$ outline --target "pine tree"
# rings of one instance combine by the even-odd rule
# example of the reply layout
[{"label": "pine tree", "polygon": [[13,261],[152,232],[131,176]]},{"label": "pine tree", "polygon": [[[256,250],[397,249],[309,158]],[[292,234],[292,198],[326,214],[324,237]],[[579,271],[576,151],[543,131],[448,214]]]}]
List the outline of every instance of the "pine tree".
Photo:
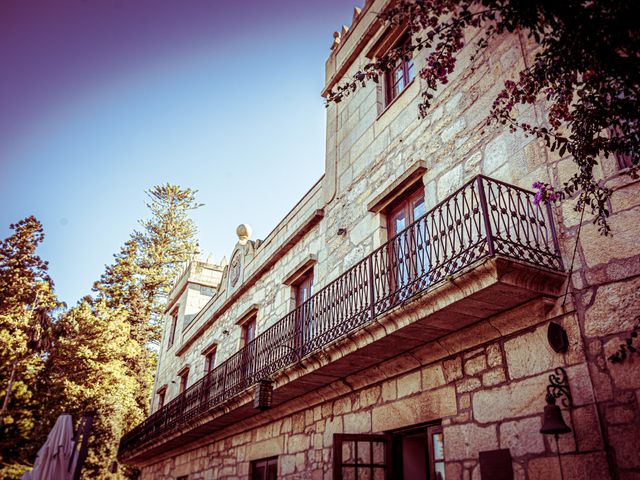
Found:
[{"label": "pine tree", "polygon": [[36,393],[37,378],[44,365],[43,353],[48,350],[54,337],[51,314],[60,305],[53,292],[53,283],[47,272],[49,266],[35,252],[44,239],[43,227],[35,217],[31,216],[9,226],[15,232],[0,243],[0,383],[3,395],[1,399],[0,416],[0,474],[5,475],[11,470],[22,470],[7,464],[27,464],[30,451],[27,446],[34,433],[34,428],[41,411],[41,406]]}]

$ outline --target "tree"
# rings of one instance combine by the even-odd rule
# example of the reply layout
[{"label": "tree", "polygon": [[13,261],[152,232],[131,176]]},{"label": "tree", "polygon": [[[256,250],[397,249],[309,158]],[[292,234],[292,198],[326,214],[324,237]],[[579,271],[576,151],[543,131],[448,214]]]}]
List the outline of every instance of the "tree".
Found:
[{"label": "tree", "polygon": [[[131,338],[127,311],[121,308],[110,308],[104,299],[94,300],[88,297],[59,317],[55,326],[58,338],[51,349],[43,378],[46,388],[42,388],[40,401],[45,405],[48,421],[43,423],[42,433],[46,435],[60,413],[68,412],[77,420],[87,411],[95,412],[92,434],[90,438],[88,455],[83,471],[83,477],[92,479],[115,478],[106,471],[116,455],[119,439],[131,426],[145,419],[146,410],[137,403],[138,379],[131,374],[130,365],[140,356],[143,345]],[[127,471],[119,473],[119,478],[126,478]]]},{"label": "tree", "polygon": [[141,230],[136,230],[115,257],[115,261],[94,285],[94,291],[112,307],[120,306],[135,314],[129,321],[137,324],[134,333],[149,342],[156,343],[160,340],[159,320],[162,316],[166,297],[171,287],[171,283],[182,265],[198,252],[198,244],[196,240],[197,229],[193,221],[189,216],[190,211],[202,206],[196,200],[197,191],[188,188],[184,189],[176,185],[166,184],[157,186],[146,192],[149,199],[147,205],[151,213],[150,219],[140,221]]},{"label": "tree", "polygon": [[[53,292],[53,283],[48,274],[48,265],[35,252],[44,239],[43,227],[35,217],[31,216],[9,226],[15,232],[0,243],[0,377],[3,390],[2,405],[0,412],[0,462],[27,463],[28,455],[25,446],[32,436],[40,408],[35,394],[37,377],[44,364],[43,354],[49,348],[54,337],[51,313],[60,306]],[[5,467],[0,472],[5,475]]]},{"label": "tree", "polygon": [[[506,33],[521,32],[538,45],[533,62],[524,68],[516,79],[504,79],[504,87],[497,96],[488,115],[487,124],[501,124],[543,139],[551,150],[571,154],[578,170],[558,191],[561,197],[578,196],[576,209],[589,207],[602,233],[609,234],[607,201],[611,192],[594,178],[594,167],[601,156],[624,155],[630,157],[634,166],[628,174],[637,175],[640,158],[640,110],[638,102],[640,85],[640,2],[605,0],[400,0],[380,15],[390,25],[407,25],[413,39],[409,45],[394,49],[379,59],[368,64],[348,81],[330,91],[326,100],[336,103],[370,81],[375,82],[395,65],[398,59],[415,51],[426,50],[426,67],[420,71],[423,88],[419,116],[425,117],[438,86],[446,84],[456,67],[457,54],[465,47],[465,33],[478,32],[472,64],[494,40]],[[547,121],[538,126],[518,120],[518,105],[528,105],[546,102]],[[545,192],[553,191],[551,187],[543,185]]]},{"label": "tree", "polygon": [[[94,286],[97,297],[96,302],[115,313],[117,318],[123,312],[129,340],[135,346],[134,353],[121,359],[134,386],[131,392],[132,404],[127,405],[126,418],[137,418],[136,422],[128,422],[129,426],[141,421],[148,412],[149,402],[157,360],[157,347],[161,333],[160,320],[163,314],[166,297],[171,288],[173,280],[183,264],[193,257],[199,249],[196,239],[197,229],[189,213],[200,206],[195,199],[196,191],[174,185],[167,184],[153,187],[147,194],[149,198],[147,205],[151,214],[148,219],[140,221],[141,229],[134,232]],[[109,450],[101,450],[100,459],[105,460],[109,451],[114,459],[120,436],[125,433],[118,422],[101,441],[109,442]]]}]

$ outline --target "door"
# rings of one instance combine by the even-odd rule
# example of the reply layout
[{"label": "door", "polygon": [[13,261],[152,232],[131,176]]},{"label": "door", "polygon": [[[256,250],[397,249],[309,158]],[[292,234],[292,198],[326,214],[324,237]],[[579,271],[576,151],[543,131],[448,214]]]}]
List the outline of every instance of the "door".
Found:
[{"label": "door", "polygon": [[390,241],[388,248],[389,267],[390,271],[389,282],[392,304],[402,301],[423,288],[429,283],[425,277],[429,269],[429,255],[424,220],[414,224],[418,220],[426,213],[426,209],[423,190],[420,188],[400,199],[392,206],[387,217],[387,222]]}]

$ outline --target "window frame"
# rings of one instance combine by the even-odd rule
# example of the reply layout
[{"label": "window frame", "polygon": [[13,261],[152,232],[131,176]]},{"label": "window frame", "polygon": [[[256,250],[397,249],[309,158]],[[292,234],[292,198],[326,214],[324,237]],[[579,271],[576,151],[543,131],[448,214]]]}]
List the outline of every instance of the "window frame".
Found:
[{"label": "window frame", "polygon": [[[314,274],[313,267],[306,270],[301,274],[292,285],[292,287],[294,290],[294,308],[297,308],[304,304],[313,294],[313,286]],[[307,291],[306,298],[303,298],[303,292],[305,291],[305,287]]]},{"label": "window frame", "polygon": [[[409,86],[415,78],[415,63],[412,52],[405,53],[406,46],[411,43],[411,38],[410,33],[405,31],[387,52],[396,49],[402,49],[403,52],[401,57],[397,59],[396,64],[391,68],[384,72],[384,100],[383,105],[385,109],[393,103]],[[395,87],[399,82],[395,75],[401,69],[401,79],[403,84],[402,88],[396,91]],[[408,60],[405,56],[407,54],[412,55]]]},{"label": "window frame", "polygon": [[416,435],[424,435],[425,459],[427,463],[426,468],[429,480],[435,480],[436,476],[435,468],[437,462],[446,465],[444,455],[442,459],[435,459],[435,451],[433,443],[433,437],[437,434],[441,434],[444,448],[444,441],[443,428],[440,421],[412,426],[388,432],[391,437],[392,451],[392,457],[391,462],[393,466],[394,472],[399,478],[404,478],[404,463],[403,438]]},{"label": "window frame", "polygon": [[[241,329],[240,348],[247,346],[251,341],[255,340],[257,333],[257,313],[253,313],[241,321],[240,324]],[[252,338],[248,338],[248,334],[251,330],[248,327],[252,325],[253,326],[252,331]]]},{"label": "window frame", "polygon": [[296,318],[297,333],[295,341],[297,350],[300,351],[304,346],[306,342],[312,338],[313,334],[313,327],[312,323],[313,317],[313,303],[308,301],[313,296],[314,276],[314,270],[313,265],[300,273],[291,284],[293,301],[293,308]]},{"label": "window frame", "polygon": [[158,403],[157,404],[157,410],[158,410],[162,409],[165,404],[166,399],[166,395],[168,388],[169,387],[165,384],[157,390]]},{"label": "window frame", "polygon": [[191,367],[187,366],[181,369],[178,373],[178,377],[180,378],[179,385],[179,390],[178,394],[182,394],[188,387],[188,381],[190,368]]},{"label": "window frame", "polygon": [[208,375],[214,368],[215,364],[217,348],[217,344],[213,344],[205,350],[202,353],[204,357],[204,369],[203,371],[204,375]]},{"label": "window frame", "polygon": [[[359,465],[357,460],[355,464],[344,464],[342,456],[342,446],[344,441],[356,442],[356,450],[358,442],[363,443],[367,442],[371,444],[374,442],[384,443],[384,453],[385,459],[384,463],[385,479],[388,480],[394,478],[393,461],[391,446],[391,436],[387,434],[361,434],[335,433],[333,436],[333,480],[343,480],[342,469],[345,465],[349,467],[354,466],[355,470],[355,478],[358,478],[357,474]],[[371,464],[363,464],[363,467],[371,469],[372,477],[373,479],[373,469],[380,466],[373,462],[373,453],[372,450],[370,456]]]},{"label": "window frame", "polygon": [[[400,233],[419,218],[414,218],[414,202],[421,197],[426,210],[426,200],[424,186],[420,183],[408,188],[407,190],[397,197],[388,205],[386,213],[386,221],[388,234],[389,240]],[[407,221],[404,229],[398,232],[395,231],[393,220],[400,211],[404,211]]]},{"label": "window frame", "polygon": [[[427,212],[426,205],[426,191],[421,181],[408,187],[387,204],[383,212],[385,220],[387,236],[387,256],[389,264],[387,275],[391,296],[392,303],[402,302],[414,289],[420,287],[415,282],[419,280],[422,275],[428,272],[431,258],[424,238],[408,233],[403,234],[411,224],[420,219]],[[405,217],[405,224],[403,230],[396,231],[395,221],[402,212]],[[415,218],[414,211],[419,199],[422,203],[424,212],[419,217]]]},{"label": "window frame", "polygon": [[[273,456],[254,460],[251,460],[250,463],[249,476],[250,480],[269,480],[268,473],[269,475],[269,466],[275,465],[276,470],[275,472],[277,480],[278,468],[278,456]],[[265,473],[264,477],[260,479],[255,477],[256,473],[256,468],[259,468],[261,463],[265,463]]]},{"label": "window frame", "polygon": [[171,322],[168,341],[167,350],[168,350],[174,345],[175,341],[175,337],[177,329],[178,318],[179,312],[179,304],[170,311]]}]

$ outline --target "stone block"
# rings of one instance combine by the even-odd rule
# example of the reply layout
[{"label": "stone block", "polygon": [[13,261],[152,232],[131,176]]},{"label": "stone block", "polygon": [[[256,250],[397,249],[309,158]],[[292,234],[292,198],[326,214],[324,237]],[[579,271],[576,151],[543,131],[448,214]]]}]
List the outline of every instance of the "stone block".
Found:
[{"label": "stone block", "polygon": [[351,396],[345,396],[335,401],[333,407],[333,415],[340,415],[351,411]]},{"label": "stone block", "polygon": [[496,429],[495,425],[483,427],[471,423],[466,424],[445,426],[443,429],[443,434],[445,438],[445,459],[451,460],[477,459],[480,451],[493,450],[498,448],[498,442]]},{"label": "stone block", "polygon": [[540,375],[527,379],[513,382],[509,384],[491,389],[480,390],[473,395],[472,403],[474,418],[479,422],[484,423],[500,421],[506,418],[541,414],[545,403],[545,398],[548,375]]},{"label": "stone block", "polygon": [[443,198],[450,194],[462,185],[462,165],[458,165],[450,169],[439,178],[437,182],[437,193],[439,198]]},{"label": "stone block", "polygon": [[600,479],[609,480],[610,476],[607,461],[604,452],[589,453],[573,455],[562,455],[562,471],[566,480]]},{"label": "stone block", "polygon": [[456,380],[462,378],[463,375],[462,370],[462,365],[460,357],[457,357],[453,359],[443,361],[444,374],[445,378],[448,383]]},{"label": "stone block", "polygon": [[498,367],[493,369],[486,372],[482,376],[482,384],[486,387],[490,386],[494,386],[504,382],[506,379],[504,371],[502,368]]},{"label": "stone block", "polygon": [[589,267],[606,263],[614,259],[622,259],[631,257],[640,254],[640,242],[637,241],[637,226],[640,222],[640,209],[634,209],[620,212],[611,216],[608,220],[612,230],[613,235],[605,237],[598,232],[597,227],[590,222],[585,223],[582,228],[581,237],[581,245],[587,263]]},{"label": "stone block", "polygon": [[421,390],[421,371],[417,371],[403,376],[397,379],[397,389],[398,399],[418,392]]},{"label": "stone block", "polygon": [[614,426],[608,427],[608,437],[613,450],[617,465],[621,468],[630,469],[640,469],[640,448],[638,448],[638,442],[640,438],[640,425],[634,424],[628,425]]},{"label": "stone block", "polygon": [[595,399],[594,398],[593,389],[587,364],[583,363],[569,367],[566,370],[569,381],[574,406],[579,406],[593,403]]},{"label": "stone block", "polygon": [[626,424],[633,423],[635,419],[636,414],[632,404],[627,404],[625,405],[610,405],[605,408],[605,418],[608,424],[612,425],[621,424]]},{"label": "stone block", "polygon": [[454,387],[445,387],[438,389],[424,392],[418,395],[394,401],[381,406],[373,407],[372,412],[372,431],[377,432],[390,430],[455,415],[457,411],[455,392]]},{"label": "stone block", "polygon": [[477,378],[466,378],[457,383],[456,387],[457,393],[463,393],[470,392],[476,390],[482,386],[481,381]]},{"label": "stone block", "polygon": [[[635,323],[635,319],[640,313],[640,277],[636,279],[624,282],[618,282],[602,286],[597,289],[593,303],[586,311],[584,328],[586,337],[598,337],[631,331]],[[584,303],[589,298],[582,298]]]},{"label": "stone block", "polygon": [[599,449],[603,446],[597,414],[593,405],[571,409],[572,425],[576,439],[576,446],[579,451],[586,451]]},{"label": "stone block", "polygon": [[505,422],[501,424],[499,429],[500,435],[500,448],[510,449],[512,457],[519,457],[531,454],[538,454],[545,451],[545,447],[543,438],[539,431],[541,427],[541,417],[537,416],[515,421]]},{"label": "stone block", "polygon": [[464,371],[465,375],[472,376],[487,369],[487,360],[484,355],[480,355],[466,361],[464,365]]},{"label": "stone block", "polygon": [[352,413],[344,415],[343,419],[345,432],[352,433],[367,433],[371,432],[371,414],[368,410],[364,412]]},{"label": "stone block", "polygon": [[289,436],[287,442],[287,449],[288,453],[295,453],[305,451],[309,448],[310,442],[310,436],[306,434],[298,434]]},{"label": "stone block", "polygon": [[495,367],[502,364],[502,355],[499,344],[492,344],[487,347],[486,350],[488,366],[491,367]]},{"label": "stone block", "polygon": [[382,398],[383,402],[386,402],[394,400],[397,398],[397,389],[395,380],[390,380],[392,381],[387,381],[382,384]]},{"label": "stone block", "polygon": [[295,455],[284,455],[278,458],[278,473],[281,475],[286,475],[294,473],[296,469],[296,462]]},{"label": "stone block", "polygon": [[338,417],[331,417],[326,420],[325,425],[325,429],[323,433],[323,443],[324,447],[333,447],[333,433],[343,433],[343,420],[340,416]]},{"label": "stone block", "polygon": [[540,457],[532,459],[528,462],[527,471],[529,480],[548,480],[560,478],[560,470],[557,456],[550,457]]},{"label": "stone block", "polygon": [[427,390],[440,387],[446,383],[443,369],[441,364],[434,365],[428,366],[422,369],[422,381],[423,389]]},{"label": "stone block", "polygon": [[557,353],[552,350],[547,339],[547,325],[545,324],[535,329],[533,332],[523,334],[504,342],[504,349],[510,378],[516,379],[546,371],[564,363],[562,355]]},{"label": "stone block", "polygon": [[464,130],[466,124],[464,117],[459,117],[442,130],[441,137],[443,143],[447,143],[457,135],[460,132]]},{"label": "stone block", "polygon": [[[620,389],[636,389],[640,388],[640,355],[635,354],[629,356],[624,362],[616,364],[608,363],[609,373],[616,387]],[[608,357],[618,350],[619,346],[623,341],[618,337],[607,342],[604,347],[605,357]]]},{"label": "stone block", "polygon": [[365,408],[375,404],[381,396],[381,387],[378,385],[364,390],[359,392],[358,401],[360,408]]},{"label": "stone block", "polygon": [[246,448],[246,460],[250,461],[257,459],[281,455],[284,451],[284,436],[277,437],[257,442],[250,443]]}]

